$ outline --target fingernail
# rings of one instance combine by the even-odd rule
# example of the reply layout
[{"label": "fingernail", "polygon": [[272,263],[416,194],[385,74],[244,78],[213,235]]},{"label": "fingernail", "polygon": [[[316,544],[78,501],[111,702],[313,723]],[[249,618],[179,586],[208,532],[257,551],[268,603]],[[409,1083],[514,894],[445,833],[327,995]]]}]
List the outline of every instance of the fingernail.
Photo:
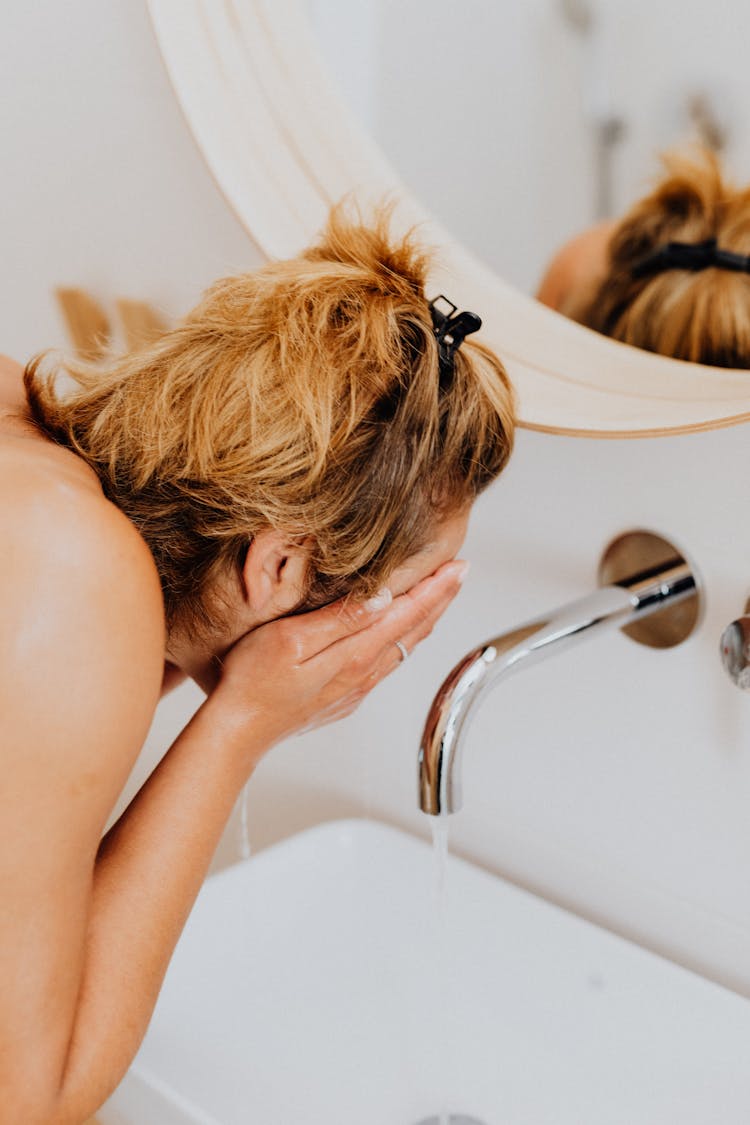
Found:
[{"label": "fingernail", "polygon": [[470,562],[467,560],[462,560],[459,566],[456,567],[455,573],[456,579],[460,585],[463,583],[470,569]]},{"label": "fingernail", "polygon": [[363,603],[363,607],[367,612],[374,613],[384,609],[392,602],[392,593],[388,587],[383,587],[372,597]]}]

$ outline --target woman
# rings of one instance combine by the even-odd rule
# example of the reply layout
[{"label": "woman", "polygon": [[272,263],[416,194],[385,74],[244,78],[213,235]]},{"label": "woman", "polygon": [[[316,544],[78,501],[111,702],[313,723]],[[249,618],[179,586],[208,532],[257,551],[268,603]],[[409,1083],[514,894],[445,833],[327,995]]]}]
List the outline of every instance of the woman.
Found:
[{"label": "woman", "polygon": [[738,369],[750,366],[750,188],[735,189],[724,180],[715,154],[699,148],[694,154],[671,153],[662,158],[667,172],[654,191],[635,204],[620,221],[600,224],[569,242],[554,258],[538,290],[538,299],[585,325],[628,344],[684,360]]},{"label": "woman", "polygon": [[[2,631],[2,794],[0,801],[3,998],[0,1008],[0,1122],[78,1123],[94,1112],[122,1077],[146,1028],[169,958],[235,800],[263,753],[285,736],[344,716],[428,633],[459,588],[466,564],[455,561],[473,498],[499,473],[511,452],[513,399],[501,364],[483,345],[461,339],[479,325],[472,314],[449,315],[424,297],[426,256],[407,239],[392,246],[382,215],[372,230],[349,222],[334,213],[322,242],[298,258],[218,283],[183,323],[149,347],[99,370],[69,365],[76,389],[62,397],[39,359],[23,370],[6,360],[0,374],[0,511],[3,527]],[[142,744],[163,687],[185,674],[203,687],[208,697],[126,811],[102,840],[104,825]]]}]

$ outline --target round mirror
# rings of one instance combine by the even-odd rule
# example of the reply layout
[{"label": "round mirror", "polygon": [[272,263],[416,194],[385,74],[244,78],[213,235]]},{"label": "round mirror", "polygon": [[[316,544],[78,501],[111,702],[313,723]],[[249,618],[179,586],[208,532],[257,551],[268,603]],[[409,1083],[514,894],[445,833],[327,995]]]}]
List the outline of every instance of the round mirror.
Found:
[{"label": "round mirror", "polygon": [[232,207],[262,250],[271,256],[293,255],[316,235],[330,205],[352,190],[367,204],[388,195],[397,199],[396,224],[422,224],[425,240],[440,248],[431,288],[483,316],[483,338],[503,357],[518,392],[521,422],[531,428],[596,436],[627,436],[700,430],[750,419],[750,373],[665,359],[609,340],[541,306],[532,296],[548,259],[563,240],[605,214],[619,214],[658,171],[657,152],[692,135],[721,149],[736,176],[748,175],[737,158],[747,147],[741,111],[746,86],[741,36],[695,0],[676,5],[617,4],[612,0],[530,0],[529,4],[423,2],[316,0],[149,0],[155,31],[175,89],[202,152]]}]

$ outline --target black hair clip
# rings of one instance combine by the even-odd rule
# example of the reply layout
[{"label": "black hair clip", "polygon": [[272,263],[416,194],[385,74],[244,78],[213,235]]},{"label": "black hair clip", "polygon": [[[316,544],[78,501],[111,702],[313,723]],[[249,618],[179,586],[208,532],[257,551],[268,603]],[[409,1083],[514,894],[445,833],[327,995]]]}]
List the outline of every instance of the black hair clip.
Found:
[{"label": "black hair clip", "polygon": [[634,266],[631,276],[638,278],[672,269],[679,269],[697,271],[707,268],[720,268],[738,272],[750,272],[750,258],[730,251],[718,248],[717,239],[713,238],[697,243],[670,242],[662,246]]},{"label": "black hair clip", "polygon": [[[448,380],[452,377],[454,356],[466,336],[480,330],[482,323],[481,318],[475,313],[469,311],[457,312],[457,307],[441,293],[429,302],[434,332],[438,343],[440,380]],[[450,308],[448,313],[437,306],[437,302],[443,302]]]}]

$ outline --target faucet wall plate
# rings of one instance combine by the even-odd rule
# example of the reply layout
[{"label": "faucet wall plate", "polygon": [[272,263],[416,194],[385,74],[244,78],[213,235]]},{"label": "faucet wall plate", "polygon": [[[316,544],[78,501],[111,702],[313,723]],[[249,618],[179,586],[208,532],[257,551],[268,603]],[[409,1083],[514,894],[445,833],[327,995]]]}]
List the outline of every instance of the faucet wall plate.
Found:
[{"label": "faucet wall plate", "polygon": [[673,647],[686,639],[698,625],[702,614],[702,593],[693,563],[685,558],[681,551],[662,536],[648,530],[636,529],[621,534],[611,541],[603,552],[598,569],[598,582],[601,587],[623,585],[626,578],[630,587],[633,574],[661,571],[668,567],[688,565],[696,581],[696,589],[691,596],[675,603],[667,603],[663,609],[620,628],[623,633],[638,643],[657,648]]}]

